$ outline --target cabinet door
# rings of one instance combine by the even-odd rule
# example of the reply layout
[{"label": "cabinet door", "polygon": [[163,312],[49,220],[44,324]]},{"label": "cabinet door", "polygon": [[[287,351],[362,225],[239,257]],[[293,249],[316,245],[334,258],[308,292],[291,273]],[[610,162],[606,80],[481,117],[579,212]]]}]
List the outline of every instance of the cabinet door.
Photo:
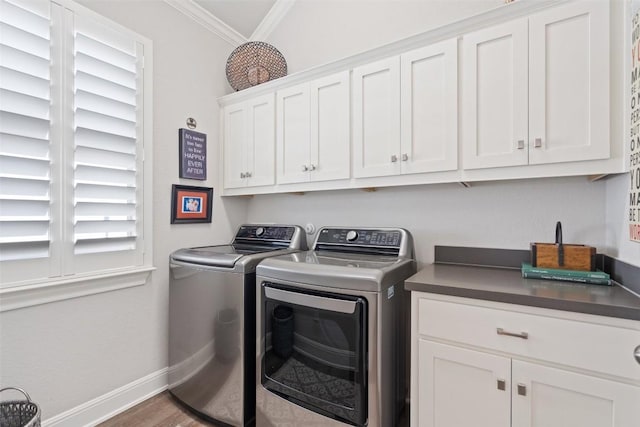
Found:
[{"label": "cabinet door", "polygon": [[610,154],[609,77],[609,2],[587,1],[573,3],[536,14],[530,18],[530,77],[530,109],[529,158],[531,164],[587,160],[608,158]]},{"label": "cabinet door", "polygon": [[527,93],[528,89],[527,20],[523,19],[503,24],[466,35],[463,39],[463,168],[469,169],[521,165],[528,164],[527,144],[528,134],[528,108]]},{"label": "cabinet door", "polygon": [[310,113],[309,84],[305,83],[297,86],[278,91],[277,96],[277,179],[278,183],[289,183],[304,182],[309,180],[310,158]]},{"label": "cabinet door", "polygon": [[275,181],[275,133],[274,129],[275,123],[274,94],[269,94],[247,101],[247,107],[248,125],[246,131],[248,133],[247,140],[248,141],[246,159],[248,166],[248,186],[274,185]]},{"label": "cabinet door", "polygon": [[512,370],[513,426],[524,427],[546,427],[551,426],[574,427],[637,427],[640,416],[640,388],[615,382],[566,371],[514,360]]},{"label": "cabinet door", "polygon": [[311,104],[311,137],[310,158],[311,180],[315,181],[341,179],[346,179],[350,177],[350,153],[349,72],[346,71],[311,82],[310,88]]},{"label": "cabinet door", "polygon": [[457,169],[458,118],[458,103],[457,38],[403,54],[401,58],[401,164],[402,173],[416,173],[451,170]]},{"label": "cabinet door", "polygon": [[510,427],[510,385],[510,359],[433,342],[423,339],[418,339],[418,350],[417,371],[411,376],[418,381],[418,396],[412,396],[412,425],[424,427],[442,427],[463,426],[486,427]]},{"label": "cabinet door", "polygon": [[246,181],[244,177],[247,171],[245,155],[247,140],[246,136],[247,126],[245,107],[244,102],[239,104],[226,106],[224,109],[224,140],[223,144],[224,172],[224,188],[237,188],[246,186]]},{"label": "cabinet door", "polygon": [[399,160],[400,120],[400,61],[399,56],[384,60],[353,69],[353,127],[354,149],[354,177],[368,177],[392,175],[400,173]]}]

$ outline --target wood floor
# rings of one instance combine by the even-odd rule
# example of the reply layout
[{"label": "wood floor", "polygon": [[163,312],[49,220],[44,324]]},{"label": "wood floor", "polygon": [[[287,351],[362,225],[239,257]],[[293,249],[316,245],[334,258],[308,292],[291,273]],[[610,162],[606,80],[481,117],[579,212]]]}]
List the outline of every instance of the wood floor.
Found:
[{"label": "wood floor", "polygon": [[[181,405],[166,391],[165,391],[98,425],[98,427],[211,427],[216,425],[207,422],[196,417]],[[400,421],[399,427],[404,427],[408,426],[407,414],[406,410],[404,415]]]},{"label": "wood floor", "polygon": [[197,418],[176,401],[167,391],[165,391],[100,424],[99,427],[209,427],[214,425]]}]

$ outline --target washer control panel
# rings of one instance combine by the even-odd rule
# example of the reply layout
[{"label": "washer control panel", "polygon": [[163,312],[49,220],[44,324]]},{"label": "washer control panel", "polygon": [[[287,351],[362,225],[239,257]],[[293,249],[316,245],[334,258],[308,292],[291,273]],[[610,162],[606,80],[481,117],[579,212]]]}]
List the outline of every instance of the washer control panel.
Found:
[{"label": "washer control panel", "polygon": [[352,245],[372,247],[399,247],[401,243],[401,232],[397,230],[369,229],[343,229],[325,228],[320,231],[316,244],[347,245]]},{"label": "washer control panel", "polygon": [[234,239],[249,239],[273,241],[273,240],[282,241],[290,241],[293,237],[295,229],[294,227],[280,226],[256,225],[242,225],[238,231]]}]

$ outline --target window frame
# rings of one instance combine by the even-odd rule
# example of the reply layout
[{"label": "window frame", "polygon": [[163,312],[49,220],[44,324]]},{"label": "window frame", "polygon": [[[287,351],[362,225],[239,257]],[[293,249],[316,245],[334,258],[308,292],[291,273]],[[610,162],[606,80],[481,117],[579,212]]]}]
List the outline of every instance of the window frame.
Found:
[{"label": "window frame", "polygon": [[[51,126],[49,142],[50,152],[50,233],[49,258],[28,260],[6,261],[0,263],[0,312],[128,287],[142,285],[147,282],[153,269],[152,238],[153,225],[152,214],[152,147],[153,113],[152,81],[153,47],[151,40],[89,9],[70,0],[50,0],[51,16],[51,103],[50,120],[57,123]],[[73,228],[74,214],[74,156],[74,79],[73,79],[75,18],[94,22],[110,30],[125,34],[142,47],[141,88],[137,96],[141,111],[140,136],[136,143],[136,212],[138,236],[136,240],[136,250],[139,256],[134,265],[101,268],[100,263],[94,263],[88,268],[76,268],[76,264],[84,264],[86,256],[74,254]],[[47,277],[17,279],[16,271],[21,268],[28,269],[38,265],[41,271],[47,270]],[[94,255],[94,260],[105,254]]]}]

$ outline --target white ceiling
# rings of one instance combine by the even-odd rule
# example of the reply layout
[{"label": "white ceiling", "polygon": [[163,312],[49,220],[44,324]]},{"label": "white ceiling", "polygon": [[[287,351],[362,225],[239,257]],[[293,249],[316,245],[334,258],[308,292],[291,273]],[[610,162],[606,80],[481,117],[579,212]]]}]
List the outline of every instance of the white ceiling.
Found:
[{"label": "white ceiling", "polygon": [[276,0],[192,0],[197,4],[231,27],[247,39],[249,39],[263,19],[276,2]]}]

